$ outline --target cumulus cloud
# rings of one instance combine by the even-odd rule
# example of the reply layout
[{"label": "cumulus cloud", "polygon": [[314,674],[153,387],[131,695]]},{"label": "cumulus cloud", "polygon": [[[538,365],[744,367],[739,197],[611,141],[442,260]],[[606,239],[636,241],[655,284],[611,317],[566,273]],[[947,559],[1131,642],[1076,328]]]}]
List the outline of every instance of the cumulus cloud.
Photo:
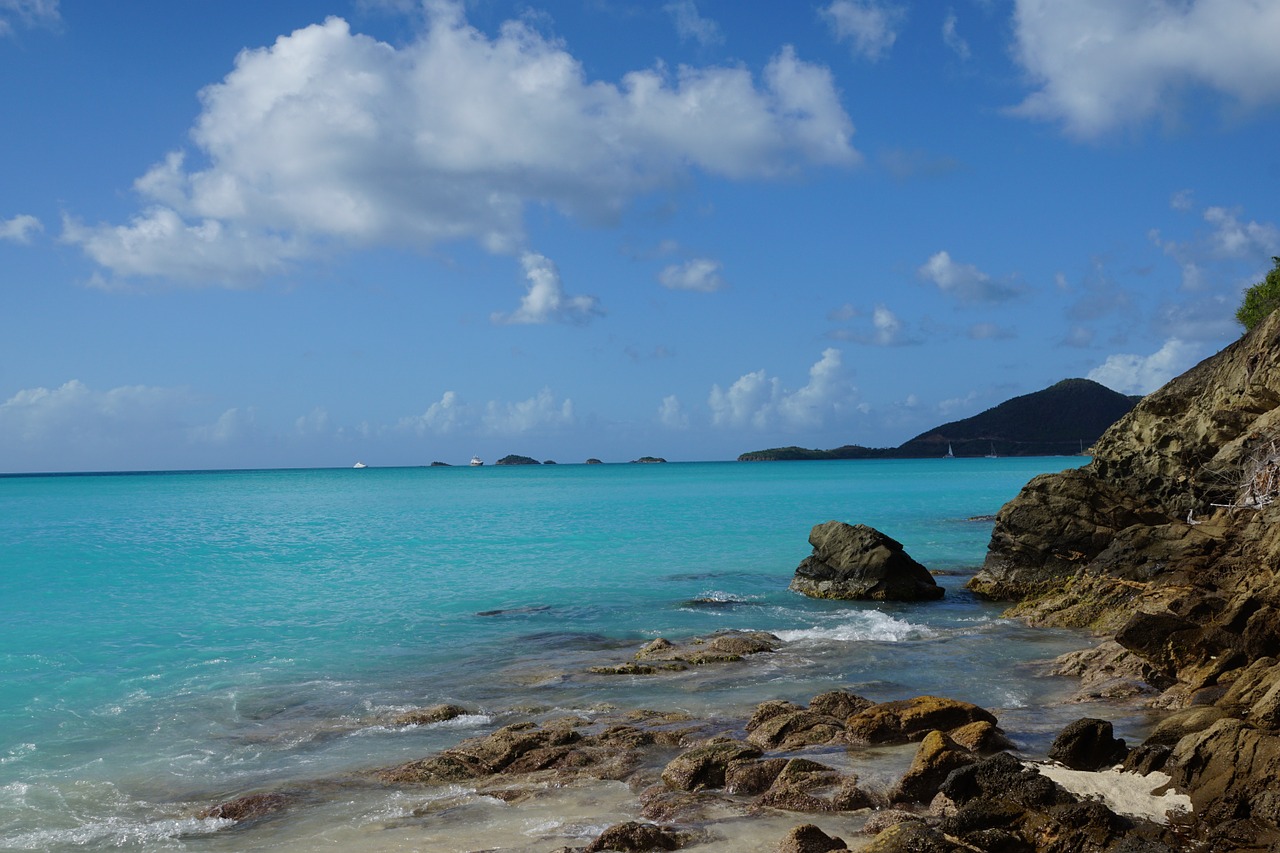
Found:
[{"label": "cumulus cloud", "polygon": [[15,29],[15,23],[27,27],[55,27],[62,21],[59,9],[59,0],[0,0],[0,36],[11,35]]},{"label": "cumulus cloud", "polygon": [[517,435],[537,430],[567,426],[574,423],[573,403],[570,399],[556,400],[549,388],[544,388],[536,396],[523,401],[508,403],[488,402],[481,421],[486,432],[496,435]]},{"label": "cumulus cloud", "polygon": [[166,453],[208,443],[227,433],[218,431],[216,422],[203,430],[191,425],[200,421],[202,405],[185,389],[130,385],[99,391],[74,378],[54,388],[36,387],[19,390],[0,404],[0,471],[115,469],[163,466]]},{"label": "cumulus cloud", "polygon": [[194,442],[221,445],[226,445],[242,439],[253,430],[257,415],[252,408],[245,410],[232,408],[225,411],[211,424],[200,425],[190,428],[189,434]]},{"label": "cumulus cloud", "polygon": [[724,288],[726,284],[720,273],[722,265],[719,261],[707,258],[694,258],[683,263],[670,265],[661,270],[658,276],[660,283],[668,289],[713,292]]},{"label": "cumulus cloud", "polygon": [[448,435],[458,433],[480,433],[499,436],[520,434],[546,429],[572,425],[575,421],[572,401],[568,399],[558,400],[548,388],[543,388],[538,394],[525,400],[513,402],[489,401],[483,404],[473,404],[466,401],[455,391],[446,391],[439,400],[434,402],[420,415],[402,418],[397,425],[398,430],[424,435]]},{"label": "cumulus cloud", "polygon": [[786,390],[779,379],[768,377],[764,369],[743,375],[726,390],[715,384],[710,393],[708,403],[711,410],[713,425],[720,427],[766,429],[778,427],[791,429],[817,427],[852,408],[856,402],[856,392],[842,365],[841,353],[838,349],[828,348],[810,369],[808,384],[794,391]]},{"label": "cumulus cloud", "polygon": [[534,253],[525,253],[520,260],[530,285],[518,309],[510,314],[495,313],[490,317],[493,322],[503,324],[543,324],[553,322],[582,324],[605,314],[596,297],[587,295],[572,296],[565,294],[559,272],[554,263],[544,256]]},{"label": "cumulus cloud", "polygon": [[664,10],[672,17],[677,33],[681,40],[693,40],[705,47],[723,43],[723,36],[716,22],[700,14],[693,0],[676,0],[665,5]]},{"label": "cumulus cloud", "polygon": [[820,15],[827,22],[838,42],[848,42],[854,54],[874,62],[886,55],[896,40],[898,31],[906,19],[906,7],[874,0],[836,0],[820,10]]},{"label": "cumulus cloud", "polygon": [[686,429],[689,425],[689,419],[676,395],[670,395],[663,398],[658,410],[659,421],[663,426],[673,429]]},{"label": "cumulus cloud", "polygon": [[542,35],[526,21],[507,21],[493,38],[466,24],[460,3],[432,2],[419,36],[399,47],[354,32],[337,16],[279,37],[271,46],[241,51],[227,77],[200,92],[202,110],[190,134],[196,156],[174,151],[134,183],[147,208],[126,225],[83,225],[71,219],[65,237],[116,275],[161,277],[185,283],[236,282],[274,273],[321,252],[375,245],[423,247],[447,241],[474,241],[493,252],[512,253],[524,250],[524,208],[537,203],[592,222],[609,222],[637,195],[675,185],[693,169],[731,181],[786,176],[807,165],[852,165],[860,158],[849,142],[854,130],[827,68],[802,61],[790,47],[781,48],[757,78],[744,67],[654,67],[628,73],[617,83],[588,79],[583,66],[561,43]]},{"label": "cumulus cloud", "polygon": [[1103,364],[1088,373],[1086,377],[1124,394],[1148,394],[1191,367],[1202,357],[1202,347],[1171,337],[1158,351],[1147,356],[1135,354],[1115,354],[1108,357]]},{"label": "cumulus cloud", "polygon": [[1275,34],[1280,31],[1280,4],[1255,0],[1152,0],[1140,3],[1100,0],[1017,0],[1014,21],[1016,55],[1037,89],[1012,111],[1023,116],[1061,123],[1070,134],[1084,138],[1096,137],[1120,127],[1175,113],[1179,94],[1192,89],[1206,89],[1248,109],[1280,100],[1280,51],[1275,50]]},{"label": "cumulus cloud", "polygon": [[947,251],[939,251],[918,269],[919,276],[937,286],[942,292],[952,296],[963,302],[1003,302],[1019,296],[1023,289],[1014,283],[996,280],[972,264],[960,263],[952,259]]},{"label": "cumulus cloud", "polygon": [[0,220],[0,239],[26,244],[31,242],[32,235],[43,230],[43,226],[39,219],[30,215],[19,215],[7,220]]}]

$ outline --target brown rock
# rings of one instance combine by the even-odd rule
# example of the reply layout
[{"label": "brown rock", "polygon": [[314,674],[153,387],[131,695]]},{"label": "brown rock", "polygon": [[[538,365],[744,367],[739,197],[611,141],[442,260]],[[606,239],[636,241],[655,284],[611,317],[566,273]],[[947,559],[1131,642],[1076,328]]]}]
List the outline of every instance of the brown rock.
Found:
[{"label": "brown rock", "polygon": [[290,806],[295,799],[287,794],[276,792],[245,795],[205,809],[197,814],[198,819],[223,819],[241,822],[256,820],[282,811]]},{"label": "brown rock", "polygon": [[831,743],[842,740],[844,735],[844,725],[841,720],[805,709],[777,714],[757,724],[748,734],[748,741],[765,749],[795,750],[810,745]]},{"label": "brown rock", "polygon": [[584,853],[599,853],[599,851],[620,851],[620,853],[648,853],[655,850],[666,851],[674,851],[684,846],[685,840],[681,833],[652,824],[633,822],[627,822],[609,827],[596,839],[584,849]]},{"label": "brown rock", "polygon": [[790,586],[792,590],[817,598],[875,600],[937,600],[945,593],[925,568],[907,555],[901,543],[866,525],[850,525],[836,520],[813,526],[809,539],[814,552],[801,563]]},{"label": "brown rock", "polygon": [[832,851],[848,850],[847,846],[841,838],[828,835],[818,827],[812,824],[805,824],[794,828],[778,846],[778,853],[828,853]]},{"label": "brown rock", "polygon": [[843,720],[854,714],[866,709],[875,703],[868,699],[846,691],[830,691],[814,697],[809,704],[809,710]]},{"label": "brown rock", "polygon": [[905,821],[888,827],[881,832],[866,846],[862,848],[862,853],[961,853],[962,848],[949,842],[944,834],[920,821]]},{"label": "brown rock", "polygon": [[709,742],[689,750],[673,759],[662,771],[662,779],[670,786],[679,790],[696,791],[707,789],[717,789],[725,787],[727,770],[731,762],[761,757],[761,751],[748,743],[726,739],[714,739]]},{"label": "brown rock", "polygon": [[974,753],[988,754],[1017,748],[1015,744],[994,724],[985,720],[978,720],[948,731],[948,736],[960,746]]},{"label": "brown rock", "polygon": [[452,704],[439,704],[419,709],[400,714],[393,720],[393,724],[402,726],[415,725],[425,725],[448,721],[469,713],[465,708]]},{"label": "brown rock", "polygon": [[933,696],[922,696],[911,699],[888,702],[874,705],[850,717],[846,722],[847,738],[854,743],[900,743],[916,740],[933,730],[949,731],[982,720],[995,726],[997,719],[992,713],[970,703]]},{"label": "brown rock", "polygon": [[953,770],[976,763],[978,757],[972,752],[960,746],[942,732],[934,730],[924,737],[908,770],[892,789],[889,798],[895,802],[911,801],[927,803],[938,793],[939,787]]}]

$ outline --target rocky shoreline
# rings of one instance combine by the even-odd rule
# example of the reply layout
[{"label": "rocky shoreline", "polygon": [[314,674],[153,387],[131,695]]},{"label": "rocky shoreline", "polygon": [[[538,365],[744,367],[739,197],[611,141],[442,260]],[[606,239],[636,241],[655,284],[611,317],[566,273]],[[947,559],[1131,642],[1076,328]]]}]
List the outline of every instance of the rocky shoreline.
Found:
[{"label": "rocky shoreline", "polygon": [[[527,718],[426,757],[370,772],[341,784],[416,789],[456,785],[515,806],[549,788],[597,783],[625,783],[634,819],[608,826],[584,847],[559,846],[553,853],[727,848],[716,830],[733,822],[750,821],[778,853],[823,853],[834,850],[911,853],[1180,853],[1184,851],[1272,851],[1280,849],[1280,549],[1280,318],[1275,315],[1232,346],[1147,397],[1099,439],[1089,466],[1035,478],[996,516],[987,562],[967,586],[982,597],[1013,602],[1009,615],[1035,625],[1089,628],[1099,637],[1097,645],[1057,660],[1054,672],[1079,679],[1080,698],[1130,701],[1161,709],[1162,719],[1143,743],[1131,747],[1115,737],[1107,720],[1082,718],[1063,729],[1046,756],[1018,756],[990,710],[934,695],[879,703],[840,689],[818,695],[804,705],[779,700],[760,703],[746,719],[706,719],[641,710]],[[682,643],[654,640],[628,660],[590,668],[594,676],[652,677],[702,666],[732,666],[747,656],[772,654],[782,641],[761,632],[733,632]],[[830,598],[832,578],[854,584],[858,596],[883,597],[884,577],[852,576],[815,526],[815,554],[796,576]],[[199,815],[242,827],[286,813],[305,795],[287,790],[253,793],[212,806]],[[889,783],[860,779],[855,767],[863,750],[903,749],[902,771]],[[466,712],[462,707],[440,706],[394,721],[396,725],[428,725]],[[862,550],[896,554],[893,540],[868,539]],[[915,577],[911,598],[931,597],[923,578]]]}]

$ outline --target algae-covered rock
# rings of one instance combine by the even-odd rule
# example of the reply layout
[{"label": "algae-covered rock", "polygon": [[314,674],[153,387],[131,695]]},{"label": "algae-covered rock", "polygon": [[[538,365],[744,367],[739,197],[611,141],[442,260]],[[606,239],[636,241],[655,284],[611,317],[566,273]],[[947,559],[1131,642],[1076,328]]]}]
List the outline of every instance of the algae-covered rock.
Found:
[{"label": "algae-covered rock", "polygon": [[851,525],[835,520],[812,527],[809,539],[814,551],[797,568],[790,589],[812,597],[832,599],[896,601],[936,600],[945,594],[926,568],[910,557],[899,542],[866,525]]}]

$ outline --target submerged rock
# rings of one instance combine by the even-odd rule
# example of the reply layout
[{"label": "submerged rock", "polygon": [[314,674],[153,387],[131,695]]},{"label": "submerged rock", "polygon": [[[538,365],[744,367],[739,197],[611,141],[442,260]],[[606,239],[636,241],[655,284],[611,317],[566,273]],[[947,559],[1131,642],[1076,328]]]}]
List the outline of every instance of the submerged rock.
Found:
[{"label": "submerged rock", "polygon": [[219,819],[230,820],[240,823],[259,819],[283,811],[295,802],[295,798],[288,794],[276,792],[245,795],[216,805],[200,811],[196,816],[200,819]]},{"label": "submerged rock", "polygon": [[850,525],[836,520],[813,526],[809,538],[814,552],[797,567],[790,589],[812,597],[831,599],[897,601],[934,600],[943,597],[944,591],[935,581],[926,568],[907,555],[901,543],[866,525]]}]

